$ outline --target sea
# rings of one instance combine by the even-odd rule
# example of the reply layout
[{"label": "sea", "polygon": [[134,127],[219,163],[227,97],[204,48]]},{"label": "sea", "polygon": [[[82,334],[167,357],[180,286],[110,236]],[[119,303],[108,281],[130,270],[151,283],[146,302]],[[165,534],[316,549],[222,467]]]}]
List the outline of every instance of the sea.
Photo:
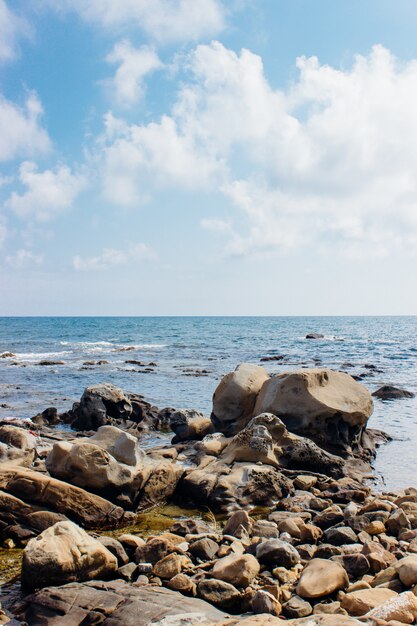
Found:
[{"label": "sea", "polygon": [[[26,317],[0,317],[0,354],[10,353],[14,356],[0,358],[0,417],[30,418],[48,407],[55,406],[60,412],[69,409],[81,396],[85,387],[102,382],[109,382],[125,390],[141,394],[158,407],[194,408],[210,415],[213,392],[222,376],[242,362],[262,364],[271,374],[306,367],[328,367],[362,377],[361,381],[371,392],[388,383],[417,393],[417,316],[397,317]],[[417,398],[390,401],[376,400],[369,426],[385,430],[393,440],[380,448],[374,466],[376,485],[387,491],[417,485]],[[308,333],[324,334],[323,339],[305,339]],[[262,362],[263,358],[272,356],[281,359]]]}]

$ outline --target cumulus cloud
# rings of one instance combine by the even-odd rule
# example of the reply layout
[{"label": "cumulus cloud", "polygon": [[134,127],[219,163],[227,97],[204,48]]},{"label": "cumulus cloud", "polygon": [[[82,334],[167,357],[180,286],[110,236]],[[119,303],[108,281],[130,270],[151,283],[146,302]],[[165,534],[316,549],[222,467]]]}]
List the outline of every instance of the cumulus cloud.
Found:
[{"label": "cumulus cloud", "polygon": [[22,248],[22,249],[17,250],[15,254],[6,256],[6,263],[15,269],[20,269],[27,266],[31,267],[36,266],[42,265],[43,261],[43,254],[36,254],[31,251],[27,249]]},{"label": "cumulus cloud", "polygon": [[220,32],[225,27],[225,9],[221,0],[99,0],[43,0],[46,4],[58,11],[69,10],[74,10],[86,21],[99,25],[105,28],[119,31],[139,28],[152,38],[160,42],[195,41],[207,36],[212,36]]},{"label": "cumulus cloud", "polygon": [[69,207],[86,184],[84,176],[80,174],[73,174],[66,165],[58,165],[55,170],[49,169],[39,172],[35,163],[26,160],[20,165],[19,175],[20,183],[26,187],[26,191],[20,195],[14,191],[4,205],[21,218],[26,218],[41,222],[49,221]]},{"label": "cumulus cloud", "polygon": [[5,161],[20,157],[31,157],[37,154],[43,154],[49,151],[51,147],[51,143],[47,132],[41,125],[41,121],[43,110],[41,103],[35,93],[30,93],[27,98],[25,104],[21,107],[5,98],[1,93],[0,96],[0,161]]},{"label": "cumulus cloud", "polygon": [[18,41],[21,36],[26,36],[30,33],[30,29],[26,21],[12,12],[4,0],[0,0],[0,62],[4,62],[12,60],[17,56],[18,50]]},{"label": "cumulus cloud", "polygon": [[110,64],[116,64],[118,67],[113,78],[104,81],[104,85],[107,89],[109,93],[121,107],[130,107],[138,102],[143,98],[145,90],[145,77],[156,70],[161,69],[163,65],[154,49],[149,46],[143,46],[139,48],[135,48],[128,40],[123,40],[115,44],[110,54],[106,57],[106,61]]},{"label": "cumulus cloud", "polygon": [[84,258],[78,255],[73,258],[73,268],[79,271],[86,271],[105,270],[113,267],[126,265],[132,263],[143,260],[150,260],[155,258],[155,253],[147,244],[139,243],[140,244],[131,245],[123,249],[104,248],[101,254],[93,257],[88,257]]},{"label": "cumulus cloud", "polygon": [[273,89],[265,75],[262,59],[248,50],[237,53],[214,41],[211,45],[200,45],[187,57],[188,79],[182,85],[171,113],[159,121],[144,125],[129,125],[108,117],[103,155],[103,170],[107,196],[117,202],[116,188],[128,190],[123,201],[132,203],[158,185],[220,191],[235,208],[235,219],[226,223],[222,215],[207,216],[203,225],[225,238],[225,250],[231,254],[284,253],[306,245],[351,256],[383,255],[394,249],[415,252],[417,239],[417,110],[417,61],[400,64],[390,52],[381,46],[375,46],[367,56],[357,56],[349,70],[321,64],[316,57],[297,59],[298,77],[285,90]]}]

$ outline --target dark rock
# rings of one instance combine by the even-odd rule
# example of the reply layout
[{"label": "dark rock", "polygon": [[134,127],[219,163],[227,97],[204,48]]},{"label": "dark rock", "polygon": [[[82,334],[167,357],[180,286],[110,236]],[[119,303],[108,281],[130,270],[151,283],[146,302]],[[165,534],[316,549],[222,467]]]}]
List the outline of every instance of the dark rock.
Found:
[{"label": "dark rock", "polygon": [[42,412],[32,417],[32,422],[38,426],[47,425],[53,426],[59,424],[61,420],[60,420],[57,409],[54,407],[49,407]]},{"label": "dark rock", "polygon": [[64,625],[73,626],[107,623],[113,626],[147,626],[170,615],[193,614],[198,622],[204,617],[215,623],[223,619],[227,616],[202,600],[186,597],[179,593],[162,587],[134,586],[122,581],[105,582],[98,581],[86,583],[73,583],[58,587],[53,587],[44,589],[26,599],[25,618],[29,626],[51,626]]},{"label": "dark rock", "polygon": [[198,595],[205,600],[218,607],[224,609],[231,609],[237,604],[241,596],[240,592],[232,584],[216,579],[207,579],[198,583],[197,587]]},{"label": "dark rock", "polygon": [[259,360],[262,362],[280,361],[284,360],[285,356],[286,355],[276,355],[272,356],[263,357]]},{"label": "dark rock", "polygon": [[177,535],[184,536],[188,534],[199,534],[208,533],[212,531],[211,527],[207,523],[202,520],[196,519],[190,519],[180,520],[174,523],[169,530],[172,533]]},{"label": "dark rock", "polygon": [[390,400],[406,398],[415,398],[415,393],[389,385],[385,385],[372,393],[372,396],[376,397],[382,400]]},{"label": "dark rock", "polygon": [[323,339],[325,336],[323,334],[319,333],[308,333],[305,338],[308,339]]},{"label": "dark rock", "polygon": [[202,560],[203,561],[208,561],[213,559],[218,552],[219,546],[216,542],[209,538],[203,538],[190,544],[189,549],[190,554],[194,557]]},{"label": "dark rock", "polygon": [[101,426],[108,424],[116,424],[121,421],[129,419],[133,411],[131,402],[122,390],[108,383],[104,383],[86,388],[81,398],[77,413],[77,417],[72,426],[77,430],[96,430]]},{"label": "dark rock", "polygon": [[323,538],[324,541],[333,545],[342,545],[356,543],[358,542],[358,538],[355,532],[349,527],[335,527],[325,530]]},{"label": "dark rock", "polygon": [[170,417],[170,426],[175,434],[175,436],[172,441],[173,444],[183,441],[196,440],[202,440],[205,436],[214,432],[213,424],[210,419],[204,416],[201,412],[191,409],[182,409],[172,413]]},{"label": "dark rock", "polygon": [[270,539],[258,545],[256,552],[257,559],[262,563],[273,567],[277,567],[281,566],[286,568],[290,568],[300,562],[300,556],[297,550],[289,543],[276,539]]},{"label": "dark rock", "polygon": [[101,536],[97,538],[103,546],[104,545],[117,559],[119,568],[128,563],[129,559],[121,543],[112,537],[106,536]]},{"label": "dark rock", "polygon": [[65,363],[66,362],[62,361],[44,360],[43,360],[39,362],[35,365],[42,366],[47,366],[64,365]]},{"label": "dark rock", "polygon": [[294,595],[290,600],[286,602],[282,605],[282,609],[284,616],[290,619],[294,619],[299,618],[306,617],[312,614],[313,610],[312,606],[309,602],[298,596]]},{"label": "dark rock", "polygon": [[116,578],[121,579],[127,582],[131,582],[137,573],[138,567],[135,563],[129,562],[118,569],[116,573]]}]

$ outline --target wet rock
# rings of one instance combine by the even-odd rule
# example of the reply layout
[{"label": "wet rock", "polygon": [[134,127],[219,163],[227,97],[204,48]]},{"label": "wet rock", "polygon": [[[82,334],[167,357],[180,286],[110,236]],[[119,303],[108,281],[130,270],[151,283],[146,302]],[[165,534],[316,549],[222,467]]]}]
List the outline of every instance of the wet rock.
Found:
[{"label": "wet rock", "polygon": [[304,337],[307,339],[323,339],[325,336],[323,334],[319,333],[309,333]]},{"label": "wet rock", "polygon": [[346,451],[359,445],[363,430],[373,410],[372,398],[367,389],[347,374],[326,369],[303,369],[298,371],[288,372],[274,376],[265,382],[258,396],[254,411],[255,416],[264,413],[273,413],[282,419],[290,431],[309,437],[319,443]]},{"label": "wet rock", "polygon": [[228,436],[234,435],[244,428],[253,415],[257,396],[264,382],[268,380],[269,376],[265,369],[259,366],[243,363],[238,366],[235,371],[227,374],[222,378],[213,395],[213,408],[211,418],[215,431],[220,432]]},{"label": "wet rock", "polygon": [[59,424],[61,420],[55,407],[48,407],[48,408],[31,418],[31,421],[38,426],[53,426]]},{"label": "wet rock", "polygon": [[39,362],[35,364],[38,366],[48,366],[65,365],[65,363],[64,361],[56,360],[42,360]]},{"label": "wet rock", "polygon": [[217,579],[230,583],[238,587],[247,587],[254,579],[258,574],[260,570],[260,566],[257,560],[253,555],[246,554],[241,556],[230,555],[216,561],[212,570],[212,576]]},{"label": "wet rock", "polygon": [[37,537],[30,540],[23,552],[22,569],[22,583],[26,589],[31,589],[45,587],[52,584],[57,585],[75,581],[83,581],[111,576],[117,570],[117,558],[98,541],[89,536],[83,529],[71,522],[58,522],[58,523],[44,531]]},{"label": "wet rock", "polygon": [[72,425],[75,430],[96,430],[101,426],[112,423],[129,419],[132,414],[133,410],[131,402],[125,393],[120,389],[108,383],[93,386],[86,388],[82,396],[78,407],[77,416]]},{"label": "wet rock", "polygon": [[402,389],[396,387],[391,385],[385,385],[372,393],[372,396],[382,400],[390,400],[408,398],[415,398],[415,393]]},{"label": "wet rock", "polygon": [[298,551],[290,544],[278,539],[270,539],[259,544],[256,550],[257,559],[262,563],[264,563],[272,567],[277,567],[281,566],[286,568],[290,568],[300,562],[300,557]]},{"label": "wet rock", "polygon": [[198,582],[197,589],[198,595],[204,600],[222,609],[231,609],[237,604],[241,596],[240,592],[231,584],[221,580],[209,579]]},{"label": "wet rock", "polygon": [[200,412],[193,409],[181,409],[172,413],[170,417],[170,426],[175,434],[175,436],[172,441],[174,444],[182,441],[199,440],[203,439],[207,435],[213,433],[213,425],[210,419],[206,417]]},{"label": "wet rock", "polygon": [[41,624],[45,626],[55,626],[59,624],[72,625],[102,623],[103,619],[115,626],[148,626],[168,616],[192,614],[196,623],[207,620],[215,623],[224,618],[225,614],[202,600],[187,597],[177,592],[161,587],[141,586],[137,587],[121,581],[105,582],[95,581],[84,583],[73,583],[57,588],[53,587],[42,590],[26,600],[27,607],[25,617],[29,625]]},{"label": "wet rock", "polygon": [[202,520],[196,519],[187,519],[183,520],[180,520],[174,523],[169,529],[171,533],[179,535],[184,537],[189,534],[194,535],[211,532],[211,527],[207,523]]},{"label": "wet rock", "polygon": [[297,594],[303,598],[311,599],[320,598],[342,589],[346,589],[349,583],[348,577],[346,572],[340,564],[330,561],[318,558],[313,558],[305,568],[302,573],[297,588]]}]

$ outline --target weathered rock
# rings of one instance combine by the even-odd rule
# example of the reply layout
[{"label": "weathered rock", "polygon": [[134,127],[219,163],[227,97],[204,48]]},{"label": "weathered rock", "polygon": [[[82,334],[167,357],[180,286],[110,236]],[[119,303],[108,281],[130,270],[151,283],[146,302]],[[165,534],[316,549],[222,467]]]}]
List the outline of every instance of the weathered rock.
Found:
[{"label": "weathered rock", "polygon": [[221,432],[228,436],[234,435],[244,428],[254,414],[254,409],[258,393],[269,376],[265,369],[259,366],[245,363],[238,365],[235,371],[227,374],[222,378],[213,395],[213,408],[211,418],[215,431]]},{"label": "weathered rock", "polygon": [[371,610],[366,616],[372,620],[384,620],[389,621],[389,625],[394,620],[402,624],[415,624],[417,617],[417,597],[411,592],[405,592],[387,601]]},{"label": "weathered rock", "polygon": [[118,566],[119,568],[128,563],[129,559],[127,554],[122,544],[118,540],[113,537],[105,536],[98,537],[98,541],[105,547],[117,558]]},{"label": "weathered rock", "polygon": [[396,387],[391,385],[385,385],[371,394],[375,397],[382,400],[389,400],[407,398],[415,398],[415,393],[402,389]]},{"label": "weathered rock", "polygon": [[163,579],[170,579],[177,575],[181,573],[181,571],[191,563],[190,561],[186,556],[172,553],[167,555],[160,560],[154,565],[153,569],[153,573],[157,576]]},{"label": "weathered rock", "polygon": [[194,557],[204,561],[211,560],[215,557],[219,549],[219,545],[211,539],[206,537],[196,541],[192,543],[189,547],[189,553]]},{"label": "weathered rock", "polygon": [[169,528],[170,532],[184,537],[189,534],[194,535],[212,532],[212,529],[209,524],[199,519],[184,519],[176,522]]},{"label": "weathered rock", "polygon": [[231,535],[239,538],[244,534],[249,532],[252,525],[252,522],[247,511],[243,510],[238,510],[233,513],[229,518],[223,529],[223,535]]},{"label": "weathered rock", "polygon": [[102,498],[77,487],[32,470],[24,468],[14,468],[10,469],[0,468],[0,489],[19,499],[42,508],[52,509],[54,512],[63,514],[88,529],[95,528],[110,528],[128,524],[133,522],[134,516],[126,512],[121,508]]},{"label": "weathered rock", "polygon": [[224,609],[229,609],[234,607],[240,599],[241,595],[239,591],[231,584],[221,580],[211,579],[207,579],[198,583],[197,587],[198,595],[205,600],[218,607]]},{"label": "weathered rock", "polygon": [[277,616],[281,614],[282,607],[279,601],[270,593],[264,590],[258,590],[255,594],[252,601],[252,611],[257,614],[269,614]]},{"label": "weathered rock", "polygon": [[347,374],[326,369],[303,369],[298,371],[288,372],[274,376],[265,382],[258,397],[253,414],[272,413],[281,418],[291,432],[310,437],[319,443],[346,450],[359,444],[362,432],[373,409],[372,398],[367,389]]},{"label": "weathered rock", "polygon": [[200,412],[193,409],[180,409],[172,413],[170,417],[170,426],[175,435],[171,443],[177,443],[182,441],[199,440],[214,432],[213,425],[210,418],[206,417]]},{"label": "weathered rock", "polygon": [[323,559],[315,558],[309,562],[302,573],[297,588],[297,594],[302,597],[310,599],[319,598],[329,595],[335,591],[347,588],[349,582],[347,574],[343,567],[337,563]]},{"label": "weathered rock", "polygon": [[196,585],[192,579],[188,575],[181,573],[179,573],[168,581],[167,586],[171,589],[182,593],[188,595],[196,595]]},{"label": "weathered rock", "polygon": [[73,523],[69,522],[59,522],[41,533],[38,537],[31,539],[23,551],[22,570],[22,583],[26,588],[31,589],[77,581],[83,581],[111,576],[116,570],[118,565],[116,557],[98,541],[89,536],[85,531]]},{"label": "weathered rock", "polygon": [[80,626],[84,624],[103,623],[103,619],[113,626],[148,626],[168,616],[183,615],[191,615],[197,624],[206,620],[215,623],[224,618],[225,614],[202,600],[186,597],[179,593],[162,587],[134,586],[122,581],[103,582],[96,581],[92,582],[68,584],[58,588],[53,587],[42,590],[27,599],[26,620],[29,626],[36,626],[40,624],[44,626]]},{"label": "weathered rock", "polygon": [[395,562],[394,567],[401,581],[405,586],[410,587],[417,583],[417,555],[411,555],[413,556],[408,556],[401,559],[396,563]]},{"label": "weathered rock", "polygon": [[130,434],[125,432],[114,426],[107,425],[98,428],[97,432],[87,440],[107,451],[119,462],[129,466],[137,466],[145,462],[145,453],[140,447],[137,438]]},{"label": "weathered rock", "polygon": [[289,432],[281,419],[270,413],[263,413],[253,418],[243,430],[237,434],[225,448],[219,457],[219,461],[228,464],[235,462],[249,462],[266,464],[277,468],[282,467],[292,469],[312,470],[327,473],[336,477],[343,475],[344,461],[339,457],[331,454],[322,449],[309,439],[295,435]]},{"label": "weathered rock", "polygon": [[217,579],[225,581],[239,587],[247,587],[254,579],[258,574],[260,570],[260,566],[256,558],[252,555],[248,554],[240,555],[230,555],[216,561],[212,570],[212,576]]},{"label": "weathered rock", "polygon": [[348,526],[342,527],[331,527],[325,531],[323,537],[323,541],[334,545],[338,545],[353,544],[358,542],[358,538],[355,532]]},{"label": "weathered rock", "polygon": [[0,464],[9,464],[26,466],[30,466],[35,458],[36,448],[36,437],[25,429],[12,425],[2,425],[0,428]]},{"label": "weathered rock", "polygon": [[281,566],[286,568],[290,568],[300,562],[300,557],[298,551],[290,544],[279,539],[270,539],[259,544],[256,550],[256,555],[259,561],[273,567],[277,567]]},{"label": "weathered rock", "polygon": [[298,596],[295,595],[291,597],[292,598],[282,605],[283,614],[288,618],[300,618],[305,617],[312,614],[313,609],[310,603],[302,598]]},{"label": "weathered rock", "polygon": [[101,426],[108,424],[112,424],[129,419],[133,411],[131,402],[125,393],[120,389],[108,383],[104,383],[86,388],[82,396],[78,408],[77,417],[71,426],[77,430],[96,430]]},{"label": "weathered rock", "polygon": [[341,606],[352,616],[362,616],[369,612],[372,609],[382,604],[386,601],[397,597],[398,594],[388,589],[378,587],[373,589],[365,589],[345,594],[341,600]]}]

